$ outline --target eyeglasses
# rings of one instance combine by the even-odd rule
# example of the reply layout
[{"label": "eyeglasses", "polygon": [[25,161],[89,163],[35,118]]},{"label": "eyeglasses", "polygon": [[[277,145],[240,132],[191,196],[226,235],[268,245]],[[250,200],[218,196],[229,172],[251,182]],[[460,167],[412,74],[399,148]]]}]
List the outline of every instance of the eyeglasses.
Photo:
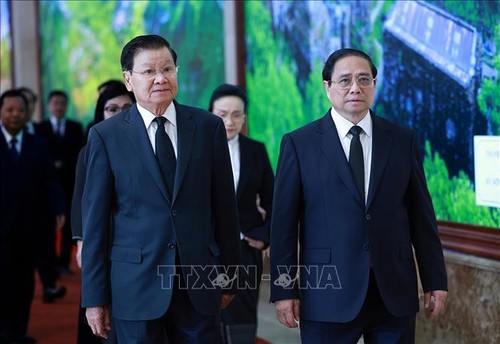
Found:
[{"label": "eyeglasses", "polygon": [[106,107],[105,108],[104,110],[109,113],[111,114],[115,114],[125,110],[126,109],[131,107],[133,105],[131,104],[126,104],[121,107],[120,107],[116,105],[110,105]]},{"label": "eyeglasses", "polygon": [[146,69],[143,71],[139,71],[129,70],[129,72],[139,74],[144,77],[149,79],[155,77],[159,74],[163,74],[162,75],[167,77],[175,75],[178,71],[179,66],[170,65],[160,70],[150,69]]},{"label": "eyeglasses", "polygon": [[376,79],[369,76],[366,76],[362,75],[364,76],[359,76],[356,78],[346,77],[342,77],[339,79],[335,81],[333,80],[329,80],[328,83],[330,86],[332,83],[336,85],[336,89],[337,88],[341,90],[346,90],[351,88],[355,80],[358,86],[362,88],[368,88],[373,86]]}]

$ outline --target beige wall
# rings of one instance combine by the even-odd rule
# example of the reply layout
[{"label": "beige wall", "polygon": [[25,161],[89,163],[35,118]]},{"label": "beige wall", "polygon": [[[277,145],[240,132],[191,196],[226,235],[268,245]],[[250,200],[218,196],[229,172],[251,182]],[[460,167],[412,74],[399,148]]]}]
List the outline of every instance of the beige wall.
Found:
[{"label": "beige wall", "polygon": [[431,321],[426,318],[423,311],[417,315],[416,337],[416,343],[435,344],[486,344],[500,343],[500,261],[491,260],[445,250],[445,257],[447,268],[449,293],[444,311],[440,317]]}]

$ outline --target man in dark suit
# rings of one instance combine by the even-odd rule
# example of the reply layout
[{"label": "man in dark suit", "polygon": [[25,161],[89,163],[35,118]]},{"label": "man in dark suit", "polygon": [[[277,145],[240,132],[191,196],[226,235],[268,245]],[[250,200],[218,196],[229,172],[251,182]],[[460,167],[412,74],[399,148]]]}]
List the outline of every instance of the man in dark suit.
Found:
[{"label": "man in dark suit", "polygon": [[240,247],[244,266],[246,270],[240,273],[240,279],[246,276],[247,287],[240,291],[235,299],[221,314],[221,320],[224,327],[223,333],[227,338],[227,342],[238,343],[255,343],[257,326],[257,309],[259,298],[259,289],[263,267],[263,250],[269,246],[270,222],[274,177],[265,146],[259,142],[240,134],[246,121],[246,112],[248,101],[246,94],[239,86],[224,84],[215,89],[210,99],[209,110],[223,119],[226,131],[236,192],[241,233]]},{"label": "man in dark suit", "polygon": [[64,274],[71,274],[70,263],[73,244],[70,222],[70,213],[72,196],[74,184],[76,164],[79,152],[84,143],[83,130],[81,124],[73,120],[66,118],[66,114],[68,105],[68,96],[65,91],[57,90],[49,92],[48,101],[48,109],[50,113],[50,118],[41,123],[39,133],[48,140],[50,149],[55,161],[55,166],[63,187],[65,195],[67,213],[65,226],[62,229],[62,235],[60,251],[57,263],[59,271]]},{"label": "man in dark suit", "polygon": [[90,130],[86,153],[86,178],[82,202],[83,235],[82,264],[82,306],[87,308],[87,319],[94,333],[105,338],[109,324],[109,305],[119,343],[213,343],[217,340],[219,321],[219,308],[227,305],[234,295],[234,272],[231,267],[242,263],[237,243],[239,228],[230,162],[223,122],[215,116],[204,110],[180,104],[174,100],[177,94],[177,55],[166,40],[156,35],[137,36],[124,46],[120,57],[126,87],[135,94],[136,105],[111,118],[96,125]]},{"label": "man in dark suit", "polygon": [[57,223],[63,221],[64,205],[62,191],[57,181],[52,160],[46,142],[42,139],[23,130],[27,120],[27,100],[19,90],[5,91],[0,98],[0,113],[1,123],[0,146],[0,272],[3,281],[0,285],[0,343],[36,343],[35,339],[27,335],[29,316],[34,289],[34,273],[36,258],[36,249],[41,237],[39,225],[41,218],[45,217],[40,206],[42,202],[50,201],[52,217],[57,215]]},{"label": "man in dark suit", "polygon": [[271,233],[271,300],[274,301],[278,320],[287,327],[296,327],[300,317],[301,337],[304,343],[355,343],[362,335],[365,343],[414,343],[415,315],[419,308],[416,270],[413,257],[414,250],[425,295],[424,305],[430,317],[434,317],[440,313],[446,299],[447,279],[443,255],[435,217],[414,132],[391,123],[375,115],[369,108],[374,98],[377,70],[369,56],[356,49],[341,49],[330,55],[323,69],[324,88],[332,106],[324,117],[283,136],[276,178]]}]

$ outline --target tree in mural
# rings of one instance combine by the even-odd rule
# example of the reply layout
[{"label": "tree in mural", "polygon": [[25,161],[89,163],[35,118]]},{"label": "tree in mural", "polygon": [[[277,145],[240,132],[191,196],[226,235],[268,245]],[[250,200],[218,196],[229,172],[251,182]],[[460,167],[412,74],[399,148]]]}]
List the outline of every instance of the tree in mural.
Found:
[{"label": "tree in mural", "polygon": [[120,66],[120,56],[123,45],[137,35],[154,33],[162,35],[170,42],[179,55],[180,72],[178,77],[180,88],[178,101],[205,108],[212,90],[224,80],[223,41],[223,30],[222,9],[217,2],[184,1],[180,2],[134,1],[100,1],[91,6],[88,2],[76,1],[62,1],[54,2],[42,1],[40,5],[40,13],[42,48],[42,84],[45,97],[52,89],[59,88],[68,91],[71,96],[69,115],[85,122],[91,121],[97,96],[97,85],[108,79],[122,79],[122,72]]}]

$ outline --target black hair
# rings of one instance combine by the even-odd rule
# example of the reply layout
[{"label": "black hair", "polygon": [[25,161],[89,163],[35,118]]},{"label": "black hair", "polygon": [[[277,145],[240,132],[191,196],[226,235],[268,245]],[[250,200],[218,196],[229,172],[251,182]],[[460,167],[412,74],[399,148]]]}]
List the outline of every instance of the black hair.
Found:
[{"label": "black hair", "polygon": [[121,63],[122,71],[129,71],[133,69],[134,58],[140,51],[145,50],[160,49],[164,47],[168,48],[172,55],[174,60],[174,64],[177,65],[177,55],[175,51],[170,46],[169,42],[162,37],[158,35],[144,35],[138,36],[134,38],[126,44],[122,50],[120,61]]},{"label": "black hair", "polygon": [[234,85],[226,84],[222,84],[215,89],[212,94],[209,104],[208,111],[212,112],[214,102],[218,99],[225,96],[234,96],[238,97],[243,100],[244,105],[244,109],[245,113],[248,105],[248,100],[247,96],[245,92],[241,87]]},{"label": "black hair", "polygon": [[28,100],[26,97],[20,90],[16,89],[12,89],[5,91],[0,97],[0,110],[3,106],[6,98],[11,98],[16,97],[21,98],[24,104],[26,112],[28,108]]},{"label": "black hair", "polygon": [[368,55],[362,51],[356,49],[350,48],[344,48],[338,50],[334,52],[330,55],[325,63],[323,68],[322,75],[324,81],[330,81],[336,62],[341,59],[348,56],[357,56],[363,58],[367,60],[370,66],[371,72],[374,79],[377,75],[377,69],[369,55]]},{"label": "black hair", "polygon": [[106,102],[111,99],[123,95],[127,95],[131,97],[132,103],[135,103],[135,98],[133,93],[128,91],[125,85],[121,81],[121,83],[112,84],[107,86],[106,90],[101,93],[98,98],[95,109],[94,116],[93,125],[94,125],[104,120],[104,116],[105,106]]},{"label": "black hair", "polygon": [[36,103],[38,98],[36,94],[31,88],[27,87],[19,87],[17,90],[23,93],[24,95],[29,94],[30,98],[31,96],[31,101],[34,103]]},{"label": "black hair", "polygon": [[56,96],[61,96],[66,100],[64,101],[68,102],[68,95],[65,91],[59,90],[54,90],[50,92],[48,96],[48,101],[50,102],[51,99]]},{"label": "black hair", "polygon": [[115,79],[111,79],[106,81],[105,81],[99,85],[98,85],[97,90],[100,94],[101,93],[105,91],[100,89],[107,88],[108,86],[115,85],[123,85],[123,82],[120,80]]}]

